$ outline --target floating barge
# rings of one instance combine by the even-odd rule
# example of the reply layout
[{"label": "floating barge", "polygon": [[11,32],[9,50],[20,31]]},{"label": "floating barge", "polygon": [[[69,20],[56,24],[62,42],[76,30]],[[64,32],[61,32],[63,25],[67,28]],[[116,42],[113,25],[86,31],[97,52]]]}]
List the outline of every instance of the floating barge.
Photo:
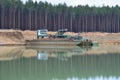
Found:
[{"label": "floating barge", "polygon": [[[34,39],[36,40],[32,40],[26,41],[26,45],[29,46],[50,46],[48,47],[55,46],[53,47],[57,46],[55,47],[60,46],[68,47],[69,45],[69,47],[72,46],[98,46],[98,43],[96,42],[91,42],[93,43],[89,42],[84,42],[79,40],[74,40],[60,39]],[[82,42],[82,44],[80,43]],[[85,44],[84,45],[84,43],[85,43]]]},{"label": "floating barge", "polygon": [[68,36],[63,34],[68,31],[66,30],[68,29],[62,29],[58,30],[58,32],[54,35],[49,35],[47,34],[48,30],[46,29],[39,29],[41,30],[37,30],[37,39],[31,40],[27,40],[26,43],[27,46],[34,46],[32,45],[39,46],[78,46],[76,45],[81,46],[93,46],[94,44],[91,40],[83,38],[82,36]]},{"label": "floating barge", "polygon": [[51,46],[49,45],[56,46],[75,46],[81,42],[76,40],[75,42],[75,40],[61,39],[34,39],[36,40],[32,40],[26,41],[26,45],[30,45],[28,46],[33,45],[34,45],[38,46],[36,45],[41,46],[41,45],[44,46]]}]

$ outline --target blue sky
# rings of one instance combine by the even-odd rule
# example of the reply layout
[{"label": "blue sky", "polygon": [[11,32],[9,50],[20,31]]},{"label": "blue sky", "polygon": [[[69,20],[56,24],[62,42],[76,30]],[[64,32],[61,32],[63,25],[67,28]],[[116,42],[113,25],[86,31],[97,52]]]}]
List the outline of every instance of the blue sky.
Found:
[{"label": "blue sky", "polygon": [[[69,6],[75,6],[80,5],[84,5],[88,4],[90,6],[95,6],[93,5],[98,6],[102,6],[103,5],[108,6],[106,5],[112,6],[119,5],[120,7],[120,0],[33,0],[34,1],[39,1],[37,2],[41,1],[45,2],[46,1],[49,3],[52,3],[54,6],[54,4],[65,3]],[[22,0],[24,2],[28,0]]]}]

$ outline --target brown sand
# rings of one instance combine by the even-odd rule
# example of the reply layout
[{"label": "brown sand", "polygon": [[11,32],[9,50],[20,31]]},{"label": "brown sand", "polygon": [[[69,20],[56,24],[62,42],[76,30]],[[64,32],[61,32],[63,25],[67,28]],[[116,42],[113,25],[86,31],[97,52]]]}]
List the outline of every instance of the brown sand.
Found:
[{"label": "brown sand", "polygon": [[[26,31],[16,30],[0,30],[0,44],[24,44],[25,42],[25,40],[29,40],[36,39],[36,31],[24,30]],[[80,35],[86,38],[88,38],[94,41],[96,41],[100,43],[101,44],[112,44],[110,43],[114,44],[118,44],[119,46],[120,42],[120,33],[107,33],[95,32],[81,33],[67,32],[66,31],[65,35],[69,35],[73,36]],[[48,34],[54,35],[57,33],[55,32],[49,31]]]},{"label": "brown sand", "polygon": [[[96,41],[100,43],[100,45],[101,43],[100,48],[96,49],[97,48],[94,48],[88,51],[85,51],[86,54],[99,54],[103,53],[106,54],[110,52],[113,53],[119,53],[120,51],[120,33],[106,33],[96,32],[80,33],[79,33],[68,32],[64,34],[74,36],[79,35],[80,35],[87,38],[92,39],[94,41]],[[7,44],[5,45],[12,44],[24,44],[25,42],[25,40],[29,40],[36,39],[36,31],[32,31],[28,30],[24,31],[18,30],[0,30],[0,45],[2,45]],[[24,52],[24,48],[14,47],[15,46],[11,47],[7,47],[7,50],[6,47],[2,46],[0,46],[0,60],[11,60],[22,57],[28,57],[28,58],[30,57],[37,56],[36,52],[37,54],[36,50],[30,50],[32,49],[26,50]],[[49,31],[48,34],[54,35],[57,33],[55,32]],[[110,46],[113,45],[117,45],[116,47],[114,46]],[[56,55],[52,55],[50,56],[54,56]],[[106,46],[103,46],[104,45]]]},{"label": "brown sand", "polygon": [[13,30],[0,30],[0,44],[14,44],[23,43],[25,40],[22,33],[21,32],[16,30],[17,31]]}]

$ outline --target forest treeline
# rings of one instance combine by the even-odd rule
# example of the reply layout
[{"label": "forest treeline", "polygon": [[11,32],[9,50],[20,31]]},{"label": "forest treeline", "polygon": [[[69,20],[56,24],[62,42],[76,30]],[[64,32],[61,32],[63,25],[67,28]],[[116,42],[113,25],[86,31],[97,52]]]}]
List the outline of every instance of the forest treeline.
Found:
[{"label": "forest treeline", "polygon": [[97,32],[95,31],[104,32],[120,32],[120,8],[117,4],[115,7],[104,6],[103,4],[103,7],[94,7],[96,6],[89,7],[88,5],[84,6],[79,5],[74,7],[70,6],[67,6],[64,2],[64,4],[53,5],[49,3],[45,2],[34,2],[31,0],[29,0],[25,3],[24,3],[20,0],[0,0],[0,29],[12,29],[31,30],[35,30],[39,29],[46,28],[50,31],[55,31],[62,28],[66,28],[70,31],[77,32]]}]

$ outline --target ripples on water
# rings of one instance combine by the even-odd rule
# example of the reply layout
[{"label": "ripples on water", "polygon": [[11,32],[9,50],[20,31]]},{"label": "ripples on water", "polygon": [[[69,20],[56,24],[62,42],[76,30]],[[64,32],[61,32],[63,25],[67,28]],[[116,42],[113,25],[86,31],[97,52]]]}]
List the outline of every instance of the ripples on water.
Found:
[{"label": "ripples on water", "polygon": [[91,47],[83,48],[78,47],[68,48],[70,47],[66,48],[42,48],[36,47],[38,48],[22,47],[0,47],[0,80],[120,80],[120,46],[111,46],[105,47],[107,46],[103,46],[101,47],[97,47],[89,48]]}]

